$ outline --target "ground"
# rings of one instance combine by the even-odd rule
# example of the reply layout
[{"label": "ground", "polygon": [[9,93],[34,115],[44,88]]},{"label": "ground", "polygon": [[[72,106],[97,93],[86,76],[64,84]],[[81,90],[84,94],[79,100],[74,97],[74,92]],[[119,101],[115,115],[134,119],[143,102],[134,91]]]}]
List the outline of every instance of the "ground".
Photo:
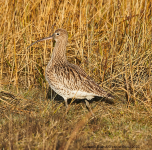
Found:
[{"label": "ground", "polygon": [[85,103],[81,102],[77,103],[71,103],[69,111],[67,115],[65,111],[64,101],[51,100],[45,98],[43,92],[38,89],[30,91],[21,95],[16,95],[12,93],[14,92],[3,90],[0,91],[1,108],[1,118],[0,122],[1,133],[0,140],[1,142],[0,147],[4,149],[10,149],[8,148],[17,149],[67,149],[103,149],[125,149],[123,148],[130,149],[130,148],[137,149],[152,149],[152,135],[151,137],[152,129],[152,120],[151,113],[145,104],[130,104],[124,103],[120,101],[114,100],[114,103],[109,104],[105,101],[100,100],[91,102],[91,106],[95,114],[95,117],[91,116],[91,115],[85,107]]}]

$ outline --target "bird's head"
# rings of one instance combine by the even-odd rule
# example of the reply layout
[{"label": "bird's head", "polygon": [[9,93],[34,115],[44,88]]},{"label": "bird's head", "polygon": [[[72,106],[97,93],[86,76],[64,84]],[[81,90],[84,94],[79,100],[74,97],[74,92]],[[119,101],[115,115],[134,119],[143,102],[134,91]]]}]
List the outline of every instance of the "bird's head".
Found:
[{"label": "bird's head", "polygon": [[54,33],[54,34],[49,37],[44,38],[37,41],[33,43],[29,46],[26,48],[28,48],[37,43],[41,41],[50,40],[48,39],[53,39],[57,42],[62,41],[66,41],[67,43],[68,38],[68,34],[66,30],[62,29],[57,29]]}]

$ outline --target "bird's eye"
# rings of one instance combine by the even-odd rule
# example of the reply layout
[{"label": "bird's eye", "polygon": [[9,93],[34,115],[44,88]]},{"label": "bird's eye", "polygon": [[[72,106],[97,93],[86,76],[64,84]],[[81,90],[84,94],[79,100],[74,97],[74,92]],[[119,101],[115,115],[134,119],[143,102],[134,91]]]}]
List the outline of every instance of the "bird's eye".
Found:
[{"label": "bird's eye", "polygon": [[56,35],[59,35],[59,33],[56,33]]}]

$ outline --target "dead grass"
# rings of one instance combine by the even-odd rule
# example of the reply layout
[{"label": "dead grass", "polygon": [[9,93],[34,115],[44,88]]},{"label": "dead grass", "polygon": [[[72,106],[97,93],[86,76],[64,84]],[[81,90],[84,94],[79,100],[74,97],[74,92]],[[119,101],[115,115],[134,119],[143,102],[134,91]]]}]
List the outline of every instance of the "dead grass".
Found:
[{"label": "dead grass", "polygon": [[[1,134],[0,139],[1,142],[0,147],[4,149],[85,149],[108,148],[115,149],[135,146],[143,149],[151,149],[152,138],[151,135],[152,129],[151,122],[152,110],[151,106],[152,102],[152,39],[151,41],[152,33],[152,4],[150,0],[137,0],[125,1],[108,0],[76,1],[72,0],[56,1],[44,0],[40,1],[36,0],[23,2],[18,1],[1,1],[0,4],[0,89],[0,110],[1,114],[0,127]],[[50,58],[53,47],[53,42],[41,42],[28,49],[26,48],[34,41],[48,36],[54,32],[58,28],[63,28],[67,30],[69,35],[69,42],[67,48],[67,55],[69,62],[80,65],[96,82],[116,95],[115,104],[110,104],[99,101],[92,103],[96,117],[92,118],[82,103],[72,104],[67,117],[65,114],[65,108],[61,101],[50,101],[45,98],[47,94],[48,85],[45,80],[44,76],[46,64]]]},{"label": "dead grass", "polygon": [[151,149],[152,147],[151,142],[152,138],[151,134],[152,130],[152,113],[147,110],[143,104],[133,105],[127,106],[126,104],[118,103],[113,105],[100,101],[92,103],[92,108],[94,108],[95,114],[95,118],[92,118],[85,107],[85,104],[81,103],[77,104],[72,104],[69,111],[68,115],[65,115],[65,108],[64,104],[56,101],[49,101],[42,97],[43,96],[43,92],[39,90],[33,99],[30,95],[25,98],[27,99],[14,95],[3,90],[0,94],[0,98],[4,100],[1,103],[1,117],[0,124],[1,134],[0,139],[1,143],[0,147],[4,149],[67,149],[84,149],[102,147],[105,149],[108,147],[111,149],[118,148],[124,149],[123,148],[131,149],[129,148]]}]

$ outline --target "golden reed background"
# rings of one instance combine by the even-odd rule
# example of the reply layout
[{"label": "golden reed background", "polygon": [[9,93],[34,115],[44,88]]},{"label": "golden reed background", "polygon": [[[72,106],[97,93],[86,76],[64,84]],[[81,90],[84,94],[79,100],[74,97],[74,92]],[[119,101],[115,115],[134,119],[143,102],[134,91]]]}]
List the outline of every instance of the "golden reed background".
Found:
[{"label": "golden reed background", "polygon": [[53,42],[49,41],[45,42],[41,42],[33,46],[29,49],[26,48],[34,41],[50,35],[58,28],[63,28],[67,30],[69,34],[69,41],[67,51],[68,60],[72,63],[80,65],[91,76],[99,83],[115,92],[118,97],[124,96],[125,95],[128,100],[142,100],[151,101],[152,85],[151,77],[152,75],[151,65],[152,61],[152,11],[151,0],[125,0],[121,1],[117,0],[85,0],[87,1],[79,0],[55,0],[35,0],[31,1],[27,0],[22,1],[20,0],[13,1],[9,0],[0,2],[0,51],[0,73],[1,85],[8,86],[14,85],[18,93],[19,87],[27,89],[39,86],[42,88],[46,88],[46,84],[44,76],[45,68],[47,63],[50,58],[53,47]]}]

